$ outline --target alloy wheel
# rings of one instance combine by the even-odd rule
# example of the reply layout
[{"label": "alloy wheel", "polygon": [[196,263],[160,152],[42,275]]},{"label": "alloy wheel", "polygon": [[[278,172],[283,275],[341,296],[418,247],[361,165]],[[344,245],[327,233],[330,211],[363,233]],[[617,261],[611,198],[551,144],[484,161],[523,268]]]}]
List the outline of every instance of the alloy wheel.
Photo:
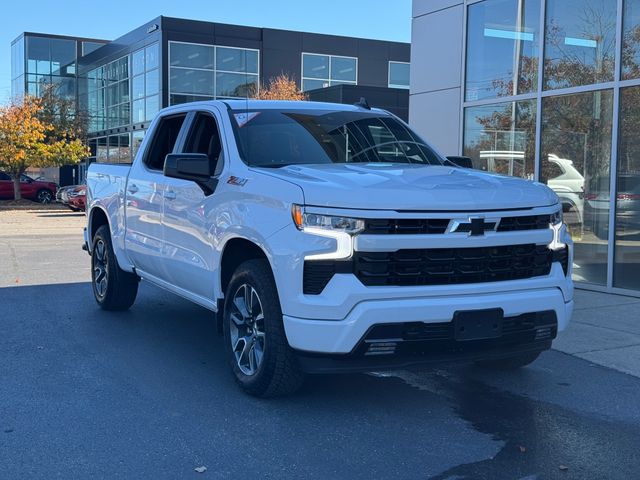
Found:
[{"label": "alloy wheel", "polygon": [[106,295],[108,280],[108,261],[107,248],[105,243],[102,239],[98,239],[95,245],[93,255],[93,274],[94,272],[93,280],[97,295],[102,299]]},{"label": "alloy wheel", "polygon": [[242,373],[248,376],[254,375],[258,370],[263,360],[265,344],[264,315],[261,301],[255,289],[250,284],[242,284],[236,291],[231,302],[230,321],[230,334],[231,346],[238,366]]},{"label": "alloy wheel", "polygon": [[38,202],[43,204],[47,204],[51,203],[52,197],[52,196],[51,192],[44,190],[43,190],[39,192],[37,196]]}]

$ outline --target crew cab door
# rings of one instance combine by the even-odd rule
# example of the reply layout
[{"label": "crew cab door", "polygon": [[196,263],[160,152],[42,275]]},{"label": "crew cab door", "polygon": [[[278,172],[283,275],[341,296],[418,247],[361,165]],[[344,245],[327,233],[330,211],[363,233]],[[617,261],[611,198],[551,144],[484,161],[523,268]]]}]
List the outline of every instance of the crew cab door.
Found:
[{"label": "crew cab door", "polygon": [[163,237],[162,214],[166,178],[163,174],[164,161],[167,154],[175,152],[188,113],[161,116],[149,134],[153,136],[145,145],[145,149],[141,156],[137,158],[132,167],[127,180],[125,197],[126,201],[126,224],[125,247],[132,263],[142,275],[146,274],[166,281],[168,276],[164,260],[162,259]]},{"label": "crew cab door", "polygon": [[[217,266],[214,260],[214,245],[216,241],[216,199],[219,189],[207,195],[196,182],[174,178],[167,178],[164,199],[164,215],[163,219],[165,247],[164,256],[168,268],[169,280],[172,285],[210,302],[214,300],[214,288],[216,280]],[[223,133],[221,129],[220,112],[213,108],[211,110],[196,112],[191,120],[189,129],[184,139],[182,153],[193,153],[206,154],[216,176],[220,175],[224,162]]]}]

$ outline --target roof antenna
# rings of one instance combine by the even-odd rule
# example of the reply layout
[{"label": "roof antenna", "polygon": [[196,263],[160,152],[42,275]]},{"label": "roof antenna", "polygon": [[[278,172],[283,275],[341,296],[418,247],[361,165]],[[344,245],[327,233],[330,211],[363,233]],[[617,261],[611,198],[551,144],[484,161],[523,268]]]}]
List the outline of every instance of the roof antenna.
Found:
[{"label": "roof antenna", "polygon": [[369,110],[371,110],[371,108],[368,103],[365,97],[360,97],[360,99],[358,102],[354,103],[354,107],[355,106]]}]

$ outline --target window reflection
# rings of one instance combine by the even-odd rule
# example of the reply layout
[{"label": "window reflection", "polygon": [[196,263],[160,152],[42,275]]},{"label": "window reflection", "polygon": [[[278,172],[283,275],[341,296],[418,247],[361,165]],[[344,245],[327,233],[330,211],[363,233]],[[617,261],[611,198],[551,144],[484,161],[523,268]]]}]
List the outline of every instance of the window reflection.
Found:
[{"label": "window reflection", "polygon": [[539,50],[540,0],[492,0],[469,5],[468,12],[466,91],[466,101],[472,101],[487,98],[534,92],[537,87]]},{"label": "window reflection", "polygon": [[620,96],[620,126],[618,150],[618,164],[616,202],[616,244],[613,286],[631,289],[640,289],[640,276],[637,271],[640,264],[640,142],[638,142],[638,131],[640,131],[640,86],[622,89]]},{"label": "window reflection", "polygon": [[534,174],[535,156],[536,104],[535,100],[522,101],[488,105],[466,108],[465,113],[464,144],[464,155],[473,159],[474,167],[486,171],[532,179]]},{"label": "window reflection", "polygon": [[544,76],[545,89],[552,89],[570,87],[612,81],[614,77],[615,54],[616,44],[615,36],[617,0],[547,0]]},{"label": "window reflection", "polygon": [[408,89],[410,85],[410,64],[405,62],[401,62],[389,61],[389,79],[388,84],[389,88],[403,88]]},{"label": "window reflection", "polygon": [[625,0],[623,15],[623,35],[622,58],[622,79],[640,78],[640,0]]},{"label": "window reflection", "polygon": [[574,275],[576,280],[605,285],[607,273],[607,240],[608,230],[613,94],[611,90],[584,93],[544,98],[542,113],[542,155],[540,179],[557,193],[562,203],[566,222],[569,226],[575,245]]}]

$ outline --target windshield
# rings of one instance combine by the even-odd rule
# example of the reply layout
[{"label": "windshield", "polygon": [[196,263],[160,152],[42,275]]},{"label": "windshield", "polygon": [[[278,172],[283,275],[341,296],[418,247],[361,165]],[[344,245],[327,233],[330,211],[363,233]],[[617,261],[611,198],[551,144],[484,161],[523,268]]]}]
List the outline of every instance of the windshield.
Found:
[{"label": "windshield", "polygon": [[266,109],[248,111],[232,110],[232,121],[235,125],[241,152],[245,162],[251,166],[276,168],[288,165],[342,163],[406,163],[428,165],[443,165],[441,158],[413,132],[393,117],[372,112],[304,110],[285,110]]}]

